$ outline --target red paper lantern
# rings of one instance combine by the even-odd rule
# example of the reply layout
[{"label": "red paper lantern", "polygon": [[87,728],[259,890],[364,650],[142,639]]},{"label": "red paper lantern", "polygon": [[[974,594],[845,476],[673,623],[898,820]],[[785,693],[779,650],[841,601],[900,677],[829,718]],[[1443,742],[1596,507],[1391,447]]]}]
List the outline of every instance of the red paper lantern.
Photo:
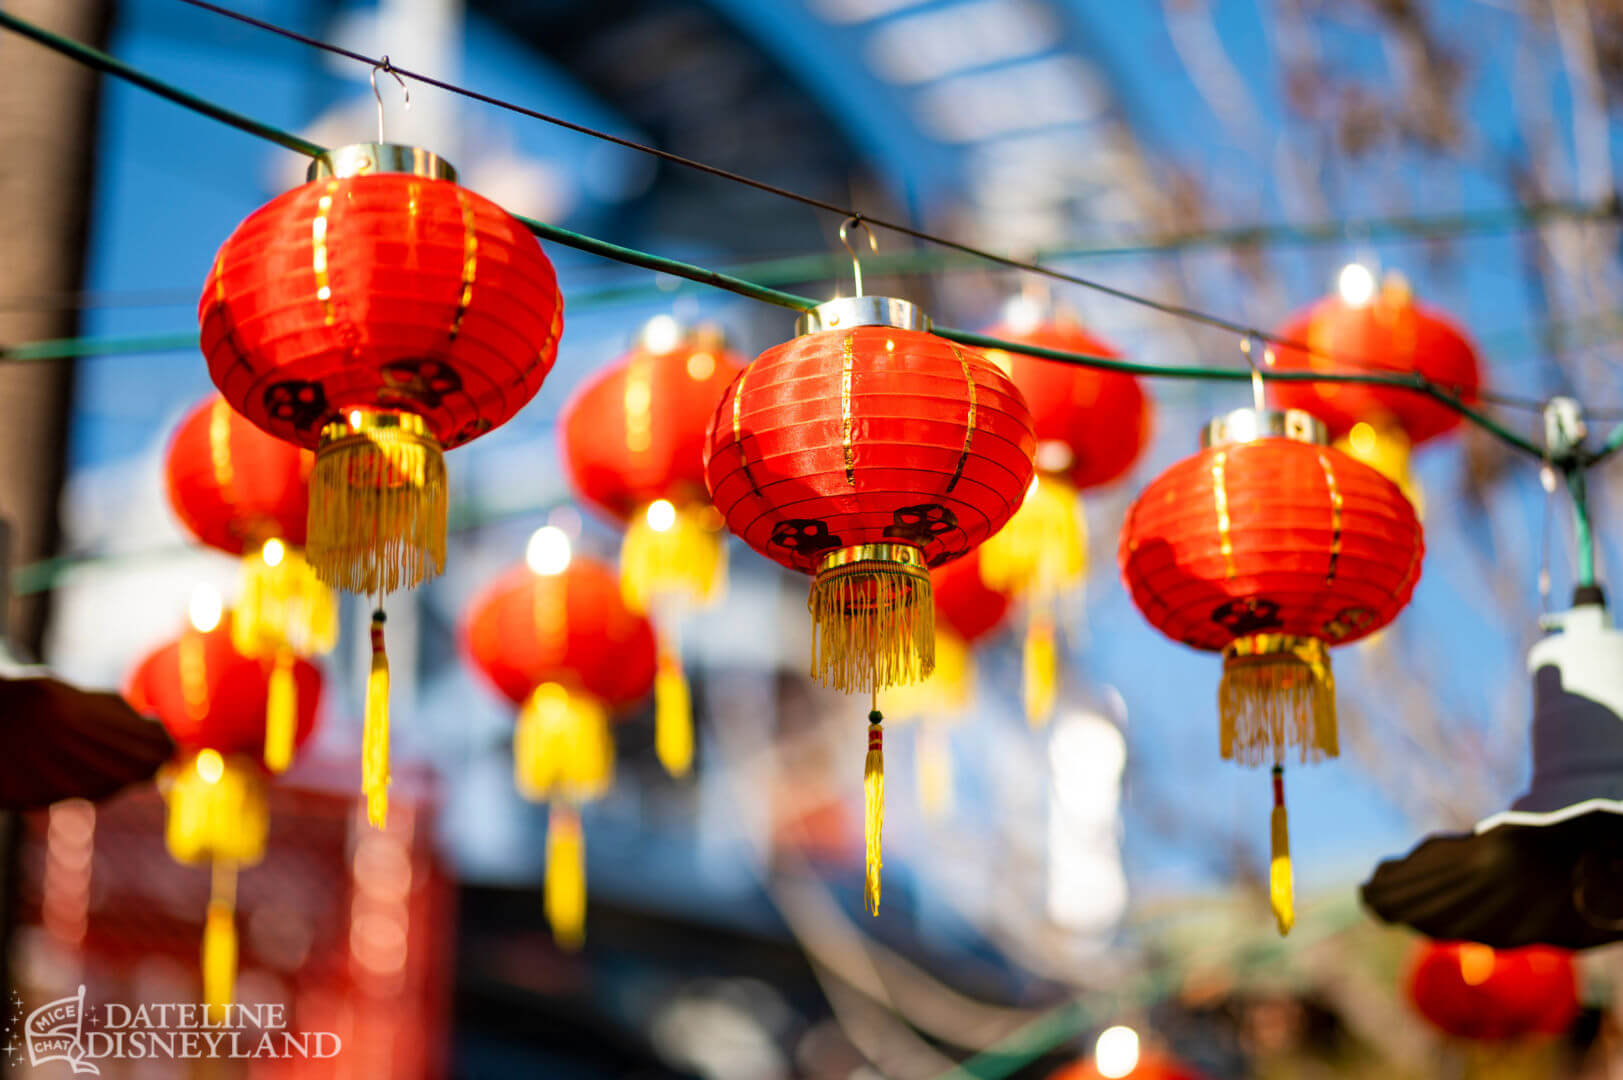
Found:
[{"label": "red paper lantern", "polygon": [[926,678],[934,668],[934,623],[929,571],[972,550],[1009,520],[1032,480],[1034,441],[1029,411],[1017,387],[982,354],[931,334],[928,319],[906,301],[859,296],[820,305],[801,317],[798,338],[764,352],[730,386],[711,422],[704,463],[709,491],[731,530],[767,558],[814,577],[809,603],[814,625],[812,675],[828,686],[875,695],[865,773],[868,845],[866,903],[877,914],[880,823],[882,819],[882,731],[877,692]]},{"label": "red paper lantern", "polygon": [[970,646],[977,643],[1001,627],[1012,604],[1012,599],[1008,594],[985,584],[980,567],[981,553],[979,549],[964,558],[934,569],[931,575],[936,611],[938,635],[944,628]]},{"label": "red paper lantern", "polygon": [[[1123,373],[1046,360],[1027,354],[994,350],[987,355],[1004,367],[1031,405],[1037,444],[1036,458],[1039,479],[1009,523],[985,543],[982,570],[991,585],[1014,592],[1026,602],[1027,622],[1023,681],[1028,719],[1035,724],[1045,722],[1052,711],[1058,687],[1058,652],[1055,642],[1055,611],[1060,593],[1081,585],[1087,573],[1087,529],[1077,492],[1119,480],[1136,463],[1149,437],[1150,405],[1136,379]],[[989,334],[1031,345],[1113,359],[1120,354],[1087,332],[1074,318],[1062,313],[1043,322],[1026,318],[990,328]]]},{"label": "red paper lantern", "polygon": [[1501,1041],[1562,1034],[1571,1026],[1579,1011],[1575,965],[1570,952],[1540,945],[1503,951],[1469,942],[1427,942],[1419,949],[1408,983],[1409,996],[1418,1012],[1441,1031],[1458,1038],[1485,1041]]},{"label": "red paper lantern", "polygon": [[1121,534],[1119,557],[1126,584],[1139,610],[1161,633],[1195,648],[1224,653],[1224,670],[1219,692],[1222,756],[1252,765],[1272,763],[1275,777],[1275,907],[1283,933],[1292,922],[1281,769],[1286,748],[1295,745],[1302,761],[1338,754],[1333,681],[1327,647],[1357,640],[1388,624],[1406,604],[1419,577],[1423,549],[1422,532],[1412,507],[1396,485],[1373,469],[1326,445],[1323,425],[1305,413],[1239,410],[1210,424],[1199,453],[1174,465],[1147,487],[1130,508]]},{"label": "red paper lantern", "polygon": [[609,730],[610,712],[640,701],[654,687],[656,662],[655,632],[646,618],[624,606],[616,574],[603,563],[576,556],[558,573],[538,573],[522,565],[507,573],[475,599],[462,634],[465,651],[486,680],[520,709],[514,743],[515,781],[525,798],[551,801],[545,895],[548,917],[559,943],[575,948],[582,942],[585,910],[584,855],[578,813],[578,804],[598,797],[612,784],[614,752]]},{"label": "red paper lantern", "polygon": [[[1465,333],[1443,313],[1416,303],[1406,282],[1394,273],[1368,302],[1354,305],[1336,294],[1325,297],[1291,318],[1277,333],[1281,339],[1305,344],[1313,352],[1282,345],[1274,350],[1274,367],[1287,371],[1419,374],[1468,403],[1475,400],[1481,383],[1480,360]],[[1269,387],[1277,405],[1311,412],[1325,421],[1334,440],[1345,440],[1345,449],[1403,484],[1408,484],[1408,449],[1456,429],[1462,418],[1459,413],[1424,393],[1386,386],[1352,383],[1275,381]]]},{"label": "red paper lantern", "polygon": [[[212,862],[213,883],[202,945],[203,997],[216,1019],[232,998],[236,971],[235,897],[237,869],[262,859],[269,825],[263,767],[266,709],[276,681],[275,660],[245,657],[235,648],[228,614],[208,631],[190,629],[144,658],[132,673],[124,694],[134,709],[161,721],[180,750],[180,756],[160,773],[159,784],[168,806],[165,840],[172,856],[185,863]],[[312,665],[299,659],[290,674],[298,689],[294,748],[302,746],[314,730],[321,686],[320,672]]]},{"label": "red paper lantern", "polygon": [[507,421],[536,394],[553,363],[562,326],[562,301],[551,265],[528,229],[494,203],[454,184],[455,170],[427,151],[390,144],[359,144],[330,152],[312,163],[309,182],[274,199],[244,221],[219,250],[200,299],[201,343],[213,380],[230,404],[259,427],[284,441],[316,451],[308,524],[307,556],[322,580],[352,592],[379,595],[363,741],[363,780],[371,821],[381,826],[386,815],[388,665],[383,649],[382,594],[432,578],[444,567],[447,494],[442,450],[454,448]]},{"label": "red paper lantern", "polygon": [[721,522],[705,491],[702,457],[706,427],[725,388],[743,367],[742,359],[727,350],[721,334],[711,327],[685,332],[668,317],[659,317],[646,327],[635,349],[582,387],[563,408],[559,420],[564,461],[577,495],[627,529],[620,560],[621,588],[627,605],[661,619],[659,674],[656,682],[655,741],[657,755],[671,775],[684,775],[691,766],[693,739],[690,693],[682,669],[677,633],[680,617],[690,608],[708,605],[725,586],[726,551]]},{"label": "red paper lantern", "polygon": [[308,451],[276,439],[252,425],[217,395],[191,410],[172,435],[165,460],[170,504],[186,528],[202,543],[241,557],[243,585],[231,625],[236,649],[247,657],[272,657],[276,662],[265,725],[265,762],[272,771],[282,772],[292,759],[297,686],[291,675],[295,657],[324,654],[334,646],[337,633],[337,604],[332,591],[318,579],[302,557],[308,500],[307,482],[315,457]]}]

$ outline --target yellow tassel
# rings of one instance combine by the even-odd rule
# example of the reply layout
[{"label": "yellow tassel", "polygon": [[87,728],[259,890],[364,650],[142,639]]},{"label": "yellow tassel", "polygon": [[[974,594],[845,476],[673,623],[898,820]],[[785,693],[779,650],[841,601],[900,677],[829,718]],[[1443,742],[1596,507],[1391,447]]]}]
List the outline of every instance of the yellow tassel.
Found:
[{"label": "yellow tassel", "polygon": [[864,899],[867,910],[874,916],[878,916],[881,899],[882,841],[884,807],[883,715],[876,707],[869,714],[868,750],[865,760],[864,777],[865,827],[865,878]]},{"label": "yellow tassel", "polygon": [[300,657],[328,653],[336,643],[338,628],[338,609],[336,593],[317,576],[300,551],[274,538],[243,556],[239,598],[230,624],[233,643],[238,652],[251,657],[269,656],[287,647]]},{"label": "yellow tassel", "polygon": [[686,776],[690,769],[694,747],[694,733],[690,691],[678,656],[662,651],[655,680],[655,745],[657,757],[670,775],[676,777]]},{"label": "yellow tassel", "polygon": [[559,683],[546,683],[536,689],[520,711],[514,741],[515,782],[522,796],[537,802],[560,797],[578,803],[600,797],[612,784],[614,772],[614,745],[605,708],[590,696],[571,693]]},{"label": "yellow tassel", "polygon": [[1276,634],[1261,634],[1235,640],[1224,651],[1224,668],[1219,690],[1222,756],[1251,766],[1278,759],[1287,746],[1297,746],[1303,762],[1339,756],[1334,680],[1326,646],[1316,639]]},{"label": "yellow tassel", "polygon": [[631,609],[646,614],[664,601],[692,608],[708,606],[724,592],[726,569],[726,545],[717,527],[720,518],[709,505],[676,507],[669,500],[658,500],[631,518],[622,544],[620,565],[622,597]]},{"label": "yellow tassel", "polygon": [[1412,504],[1418,516],[1424,517],[1424,495],[1410,469],[1412,448],[1409,438],[1402,428],[1395,424],[1358,421],[1343,438],[1336,440],[1335,447],[1377,470],[1395,483]]},{"label": "yellow tassel", "polygon": [[330,423],[323,432],[310,480],[307,556],[319,579],[335,587],[363,595],[412,587],[441,573],[445,563],[447,485],[442,450],[422,419],[414,414],[354,409],[345,421]]},{"label": "yellow tassel", "polygon": [[227,860],[214,863],[212,894],[208,905],[201,950],[202,996],[207,1009],[209,1023],[218,1025],[226,1022],[227,1008],[234,998],[234,987],[238,965],[238,944],[235,920],[236,866]]},{"label": "yellow tassel", "polygon": [[1021,506],[999,532],[985,541],[979,549],[981,580],[997,591],[1027,594],[1072,588],[1085,578],[1087,569],[1087,528],[1077,493],[1067,480],[1057,474],[1039,473]]},{"label": "yellow tassel", "polygon": [[268,683],[266,713],[266,731],[264,745],[264,761],[267,769],[274,773],[284,772],[290,765],[294,749],[297,720],[297,687],[294,673],[295,657],[290,649],[284,648],[277,652],[275,664]]},{"label": "yellow tassel", "polygon": [[843,549],[825,559],[812,584],[808,605],[814,625],[811,675],[821,683],[846,692],[866,692],[915,683],[929,676],[935,668],[934,608],[929,575],[918,548],[901,544],[875,544]]},{"label": "yellow tassel", "polygon": [[268,812],[263,774],[258,765],[245,757],[225,757],[210,748],[165,767],[160,776],[160,789],[167,803],[166,845],[175,859],[190,865],[212,860],[244,865],[256,864],[263,856],[268,829]]},{"label": "yellow tassel", "polygon": [[925,720],[934,723],[945,723],[970,705],[976,677],[973,655],[965,642],[943,624],[938,624],[934,644],[935,668],[931,675],[920,682],[891,689],[887,695],[887,706],[892,721]]},{"label": "yellow tassel", "polygon": [[1039,605],[1033,599],[1023,651],[1023,693],[1025,710],[1029,725],[1038,729],[1047,723],[1057,698],[1058,664],[1053,621],[1050,615],[1038,609]]},{"label": "yellow tassel", "polygon": [[391,781],[389,759],[390,730],[389,724],[390,670],[384,639],[385,613],[380,609],[373,612],[370,632],[371,662],[367,682],[363,726],[362,788],[367,802],[367,810],[369,823],[379,829],[386,828],[388,805],[388,788]]},{"label": "yellow tassel", "polygon": [[544,909],[556,943],[562,948],[573,951],[583,946],[586,897],[584,842],[578,814],[575,808],[554,804],[549,814],[544,891]]},{"label": "yellow tassel", "polygon": [[1270,902],[1281,937],[1287,935],[1294,925],[1294,882],[1289,845],[1288,824],[1283,792],[1283,769],[1276,765],[1273,770],[1274,806],[1271,815],[1271,855],[1269,880]]},{"label": "yellow tassel", "polygon": [[918,730],[915,746],[917,777],[921,809],[926,818],[937,819],[950,815],[954,804],[954,774],[952,752],[948,735],[938,723],[925,722]]}]

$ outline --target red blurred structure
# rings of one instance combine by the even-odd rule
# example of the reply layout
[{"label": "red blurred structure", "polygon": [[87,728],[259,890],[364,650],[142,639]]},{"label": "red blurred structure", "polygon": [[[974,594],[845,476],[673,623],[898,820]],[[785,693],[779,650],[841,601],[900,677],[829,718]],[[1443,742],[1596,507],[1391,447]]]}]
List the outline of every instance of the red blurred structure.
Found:
[{"label": "red blurred structure", "polygon": [[1537,1036],[1554,1036],[1566,1031],[1578,1014],[1577,979],[1572,953],[1542,945],[1502,951],[1471,942],[1427,942],[1418,950],[1408,984],[1409,997],[1418,1012],[1441,1031],[1458,1038],[1485,1041],[1505,1041]]}]

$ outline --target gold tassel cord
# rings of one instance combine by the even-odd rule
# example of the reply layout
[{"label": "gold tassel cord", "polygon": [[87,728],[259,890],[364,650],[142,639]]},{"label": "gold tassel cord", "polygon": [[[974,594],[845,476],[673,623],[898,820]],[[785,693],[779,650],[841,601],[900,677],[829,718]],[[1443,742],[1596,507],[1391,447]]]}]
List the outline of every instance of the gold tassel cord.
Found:
[{"label": "gold tassel cord", "polygon": [[1294,924],[1294,883],[1290,851],[1287,813],[1284,801],[1283,768],[1276,764],[1273,768],[1273,787],[1274,803],[1270,819],[1271,851],[1269,878],[1270,904],[1281,936],[1288,935]]},{"label": "gold tassel cord", "polygon": [[864,903],[870,914],[877,917],[880,908],[882,885],[882,837],[884,818],[883,715],[876,706],[869,714],[868,750],[865,759],[864,776],[865,830],[865,864]]},{"label": "gold tassel cord", "polygon": [[1234,640],[1224,651],[1224,667],[1219,689],[1222,758],[1253,766],[1277,760],[1288,746],[1297,746],[1302,762],[1337,757],[1339,752],[1334,681],[1327,647],[1316,639],[1277,634],[1260,634]]},{"label": "gold tassel cord", "polygon": [[572,693],[558,683],[544,683],[533,692],[520,711],[514,738],[515,783],[521,795],[533,801],[562,798],[579,804],[601,796],[613,783],[615,755],[608,715],[602,704],[587,695]]},{"label": "gold tassel cord", "polygon": [[412,587],[441,573],[445,563],[447,485],[442,450],[421,417],[412,414],[353,409],[348,420],[331,423],[324,429],[310,481],[307,556],[320,579],[335,587],[362,595]]},{"label": "gold tassel cord", "polygon": [[211,894],[206,915],[201,950],[202,995],[210,1023],[218,1025],[225,1022],[228,1007],[233,1001],[238,962],[238,942],[235,917],[237,866],[229,860],[219,860],[213,864]]},{"label": "gold tassel cord", "polygon": [[621,548],[620,567],[622,596],[628,607],[646,615],[663,602],[689,608],[706,607],[720,597],[726,584],[726,548],[715,510],[707,505],[677,507],[667,500],[659,500],[631,517]]},{"label": "gold tassel cord", "polygon": [[1039,728],[1046,724],[1053,710],[1057,695],[1058,673],[1058,661],[1053,618],[1043,605],[1033,598],[1027,601],[1030,606],[1027,632],[1023,648],[1023,700],[1028,723],[1033,728]]},{"label": "gold tassel cord", "polygon": [[237,651],[252,658],[270,655],[289,647],[295,654],[306,657],[328,653],[336,643],[338,631],[338,604],[333,590],[320,580],[300,551],[273,537],[242,557],[240,595],[231,620],[232,641]]},{"label": "gold tassel cord", "polygon": [[681,659],[667,648],[661,650],[655,681],[655,743],[656,755],[668,774],[674,777],[686,776],[690,770],[694,751],[694,731],[690,689],[682,668]]},{"label": "gold tassel cord", "polygon": [[167,806],[165,841],[172,856],[183,863],[196,864],[212,860],[252,866],[263,857],[268,830],[268,812],[263,771],[252,759],[225,756],[210,748],[165,767],[160,776],[160,788]]},{"label": "gold tassel cord", "polygon": [[264,743],[264,764],[273,773],[283,773],[291,763],[295,744],[298,712],[297,688],[294,670],[295,658],[291,649],[285,647],[278,650],[267,688],[266,727]]},{"label": "gold tassel cord", "polygon": [[813,619],[812,676],[823,684],[845,692],[864,692],[914,683],[928,677],[935,668],[935,623],[930,578],[919,549],[904,544],[875,544],[843,549],[825,559],[812,584],[807,606]]},{"label": "gold tassel cord", "polygon": [[390,731],[389,726],[390,671],[384,638],[385,614],[380,607],[372,615],[370,631],[371,660],[366,689],[363,728],[362,787],[366,799],[369,824],[380,829],[386,828],[388,805],[388,788],[391,782],[389,758]]},{"label": "gold tassel cord", "polygon": [[560,947],[572,951],[582,948],[585,934],[586,892],[584,841],[578,811],[572,806],[554,804],[549,812],[544,890],[544,909],[555,940]]}]

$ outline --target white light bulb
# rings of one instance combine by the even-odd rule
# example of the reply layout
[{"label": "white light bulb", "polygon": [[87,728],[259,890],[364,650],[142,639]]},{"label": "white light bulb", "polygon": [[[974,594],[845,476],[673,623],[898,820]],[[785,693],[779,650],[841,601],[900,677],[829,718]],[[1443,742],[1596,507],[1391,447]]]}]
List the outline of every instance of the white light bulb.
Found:
[{"label": "white light bulb", "polygon": [[1011,331],[1017,334],[1030,332],[1041,323],[1042,312],[1038,304],[1024,296],[1016,296],[1006,303],[1003,310],[1003,320]]},{"label": "white light bulb", "polygon": [[266,541],[262,549],[262,557],[265,564],[270,567],[278,566],[283,560],[285,556],[285,546],[281,540],[274,538]]},{"label": "white light bulb", "polygon": [[194,628],[201,633],[206,633],[216,628],[220,623],[223,613],[223,602],[220,592],[213,586],[205,583],[197,585],[192,594],[189,606],[189,618]]},{"label": "white light bulb", "polygon": [[1139,1037],[1133,1029],[1119,1025],[1108,1028],[1100,1034],[1095,1047],[1095,1067],[1101,1076],[1115,1080],[1129,1076],[1137,1067],[1139,1060]]},{"label": "white light bulb", "polygon": [[651,352],[661,354],[669,352],[679,344],[682,336],[681,327],[675,319],[668,315],[657,315],[644,326],[642,333],[642,345]]},{"label": "white light bulb", "polygon": [[1345,303],[1354,307],[1366,306],[1373,298],[1376,290],[1376,280],[1371,270],[1361,263],[1353,262],[1344,266],[1338,274],[1337,287],[1340,296]]},{"label": "white light bulb", "polygon": [[661,499],[655,501],[648,506],[646,513],[646,519],[650,528],[657,532],[665,532],[671,529],[675,524],[677,515],[673,504],[669,500]]},{"label": "white light bulb", "polygon": [[572,555],[569,537],[563,530],[555,526],[549,525],[537,529],[528,542],[525,555],[526,563],[535,574],[549,576],[561,573],[568,567]]}]

